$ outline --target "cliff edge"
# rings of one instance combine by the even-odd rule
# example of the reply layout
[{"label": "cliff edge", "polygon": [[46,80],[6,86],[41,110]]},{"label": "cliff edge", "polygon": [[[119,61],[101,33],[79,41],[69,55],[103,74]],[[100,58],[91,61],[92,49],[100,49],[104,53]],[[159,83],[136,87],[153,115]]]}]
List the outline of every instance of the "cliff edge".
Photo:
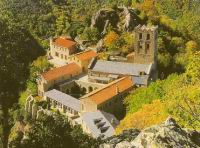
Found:
[{"label": "cliff edge", "polygon": [[198,131],[194,131],[183,129],[178,125],[174,119],[169,117],[164,123],[147,128],[141,131],[140,131],[136,129],[132,129],[124,131],[122,134],[115,136],[109,138],[105,140],[103,144],[100,145],[100,148],[150,148],[154,147],[159,148],[167,148],[171,147],[176,148],[199,148],[200,146],[200,132]]}]

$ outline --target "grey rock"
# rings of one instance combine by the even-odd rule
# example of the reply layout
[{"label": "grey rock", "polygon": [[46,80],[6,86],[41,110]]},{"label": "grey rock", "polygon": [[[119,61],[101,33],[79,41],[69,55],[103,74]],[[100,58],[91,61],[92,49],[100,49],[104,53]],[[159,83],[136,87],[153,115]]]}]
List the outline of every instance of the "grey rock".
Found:
[{"label": "grey rock", "polygon": [[117,11],[115,11],[111,9],[102,9],[98,11],[92,18],[91,23],[91,27],[94,27],[98,28],[98,29],[101,33],[107,29],[105,26],[107,24],[108,26],[108,22],[114,27],[116,27],[117,23],[119,19],[119,17],[116,12]]},{"label": "grey rock", "polygon": [[176,126],[177,125],[175,119],[171,118],[173,117],[168,117],[164,123],[166,126]]},{"label": "grey rock", "polygon": [[123,7],[124,11],[123,12],[125,17],[124,22],[124,26],[123,27],[124,31],[129,31],[133,30],[135,25],[137,25],[137,21],[138,17],[137,19],[136,15],[132,9],[128,9],[127,7]]},{"label": "grey rock", "polygon": [[119,143],[114,147],[117,148],[132,148],[133,147],[130,142],[126,141],[124,141]]},{"label": "grey rock", "polygon": [[195,130],[193,131],[187,131],[188,135],[192,141],[200,147],[200,132],[199,132]]},{"label": "grey rock", "polygon": [[[194,131],[183,129],[179,126],[173,118],[169,117],[166,121],[159,125],[155,125],[147,128],[141,131],[134,129],[123,131],[121,135],[114,136],[109,138],[110,139],[105,140],[105,144],[108,146],[109,145],[114,145],[114,148],[130,148],[128,147],[135,148],[150,148],[154,147],[159,148],[167,148],[171,147],[176,148],[199,148],[200,146],[200,132],[198,131]],[[103,148],[105,147],[100,147]]]},{"label": "grey rock", "polygon": [[139,17],[137,16],[136,11],[135,9],[131,9],[126,7],[119,7],[115,10],[111,9],[103,9],[99,10],[96,14],[95,13],[91,20],[91,25],[92,29],[93,27],[97,28],[102,35],[104,35],[107,31],[109,26],[111,26],[116,29],[123,31],[132,31],[134,28],[135,27],[141,23],[141,21]]},{"label": "grey rock", "polygon": [[101,34],[104,35],[107,33],[107,29],[109,25],[110,21],[108,20],[106,20],[105,23],[104,28]]}]

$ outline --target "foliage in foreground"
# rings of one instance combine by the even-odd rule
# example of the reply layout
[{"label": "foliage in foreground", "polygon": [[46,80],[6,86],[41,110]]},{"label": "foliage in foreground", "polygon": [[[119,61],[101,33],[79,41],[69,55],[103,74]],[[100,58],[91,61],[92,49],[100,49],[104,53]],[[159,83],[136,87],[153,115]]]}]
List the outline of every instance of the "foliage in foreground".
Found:
[{"label": "foliage in foreground", "polygon": [[59,114],[54,114],[52,115],[43,115],[39,120],[30,122],[26,122],[23,120],[19,120],[15,125],[12,130],[9,141],[9,147],[14,148],[64,148],[68,147],[73,148],[83,148],[94,147],[92,148],[98,147],[98,141],[84,134],[83,135],[82,129],[78,126],[72,127],[64,116]]}]

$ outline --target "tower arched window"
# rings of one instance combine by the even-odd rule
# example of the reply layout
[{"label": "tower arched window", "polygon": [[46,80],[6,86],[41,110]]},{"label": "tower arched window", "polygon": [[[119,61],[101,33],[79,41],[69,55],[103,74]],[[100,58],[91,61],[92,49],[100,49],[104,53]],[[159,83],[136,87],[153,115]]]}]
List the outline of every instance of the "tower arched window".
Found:
[{"label": "tower arched window", "polygon": [[147,36],[147,40],[150,40],[150,34],[148,32]]},{"label": "tower arched window", "polygon": [[142,33],[139,33],[139,39],[142,39],[142,35],[143,37]]},{"label": "tower arched window", "polygon": [[150,51],[150,43],[146,43],[145,52],[145,54],[148,54]]}]

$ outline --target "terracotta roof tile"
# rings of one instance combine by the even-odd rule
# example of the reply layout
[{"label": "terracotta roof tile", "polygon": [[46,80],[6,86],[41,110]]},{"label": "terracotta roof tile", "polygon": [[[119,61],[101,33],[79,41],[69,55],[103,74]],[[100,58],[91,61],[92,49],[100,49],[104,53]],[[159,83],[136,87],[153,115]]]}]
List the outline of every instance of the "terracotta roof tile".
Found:
[{"label": "terracotta roof tile", "polygon": [[89,98],[94,101],[97,105],[101,104],[106,101],[117,95],[117,90],[120,93],[125,91],[125,90],[129,89],[134,85],[133,82],[130,77],[125,77],[121,78],[113,82],[112,82],[103,88],[101,88],[86,95],[82,97],[82,99],[85,98]]},{"label": "terracotta roof tile", "polygon": [[83,61],[91,59],[97,56],[97,53],[95,51],[91,50],[87,50],[87,51],[82,52],[75,55],[79,60]]},{"label": "terracotta roof tile", "polygon": [[70,46],[71,47],[77,44],[76,43],[76,42],[70,39],[60,37],[56,39],[52,42],[55,44],[62,47],[69,48],[70,50]]},{"label": "terracotta roof tile", "polygon": [[44,73],[41,75],[45,78],[44,79],[48,81],[55,80],[63,76],[73,74],[80,71],[81,69],[78,65],[74,63],[69,63],[71,64],[68,64],[64,66],[56,68],[55,68]]}]

